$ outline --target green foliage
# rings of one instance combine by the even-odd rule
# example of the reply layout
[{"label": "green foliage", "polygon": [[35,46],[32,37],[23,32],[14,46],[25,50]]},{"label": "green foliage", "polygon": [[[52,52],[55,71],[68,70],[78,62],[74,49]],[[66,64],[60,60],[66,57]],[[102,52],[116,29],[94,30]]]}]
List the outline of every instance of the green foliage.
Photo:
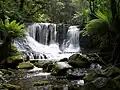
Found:
[{"label": "green foliage", "polygon": [[0,1],[0,18],[4,19],[6,15],[7,16],[9,17],[13,20],[17,20],[19,22],[45,22],[62,23],[71,23],[70,20],[71,22],[72,16],[73,16],[75,11],[74,12],[74,7],[72,1],[72,0],[43,0],[7,0],[9,1],[5,0],[1,0],[3,1]]},{"label": "green foliage", "polygon": [[105,13],[105,10],[103,14],[102,12],[98,10],[98,11],[95,12],[96,15],[95,16],[99,19],[105,21],[110,24],[109,22],[111,22],[112,17],[111,13],[106,11]]},{"label": "green foliage", "polygon": [[4,23],[1,19],[0,22],[0,33],[2,36],[3,40],[7,40],[5,39],[7,38],[11,39],[9,40],[14,39],[20,37],[24,37],[25,35],[26,30],[24,29],[24,25],[16,22],[16,20],[14,20],[11,22],[10,23],[9,18],[8,18],[4,20]]},{"label": "green foliage", "polygon": [[50,19],[50,16],[46,15],[48,14],[40,14],[38,15],[33,17],[33,20],[37,22],[44,22],[48,21],[49,23]]},{"label": "green foliage", "polygon": [[72,19],[73,21],[77,22],[77,24],[83,25],[89,21],[90,17],[90,15],[89,4],[87,0],[72,0],[74,6],[76,10],[76,11]]},{"label": "green foliage", "polygon": [[26,33],[25,34],[26,31],[23,24],[17,23],[16,20],[14,20],[10,22],[9,18],[7,17],[8,18],[3,21],[0,19],[0,38],[2,41],[2,45],[0,46],[1,52],[0,53],[1,57],[0,55],[1,60],[3,60],[7,58],[9,56],[11,56],[10,53],[13,54],[11,53],[12,49],[11,51],[12,46],[13,45],[11,45],[14,39],[19,38],[23,38],[24,37]]},{"label": "green foliage", "polygon": [[74,20],[81,24],[84,24],[88,22],[89,20],[89,16],[90,12],[87,8],[86,10],[80,11],[76,11],[76,14],[74,14],[73,19]]},{"label": "green foliage", "polygon": [[32,63],[28,62],[21,62],[23,63],[18,63],[20,64],[16,67],[19,69],[33,69],[34,67],[34,65]]},{"label": "green foliage", "polygon": [[108,12],[109,16],[109,18],[107,14],[107,16],[101,12],[99,11],[97,11],[95,15],[98,19],[94,19],[90,21],[89,22],[86,26],[85,28],[86,30],[85,34],[86,33],[90,35],[95,34],[102,35],[100,34],[105,35],[105,31],[106,33],[109,29],[111,18],[111,16]]},{"label": "green foliage", "polygon": [[85,29],[86,27],[86,32],[83,34],[90,34],[88,35],[99,34],[99,36],[102,32],[102,34],[106,32],[107,29],[108,31],[108,23],[107,23],[104,21],[99,19],[95,19],[90,21],[89,22],[86,26]]},{"label": "green foliage", "polygon": [[5,27],[8,32],[8,35],[10,35],[10,37],[15,38],[20,37],[24,37],[25,35],[25,33],[24,24],[22,24],[16,23],[16,20],[13,20],[13,21],[9,23],[9,19],[6,19],[5,22]]},{"label": "green foliage", "polygon": [[0,7],[1,5],[0,10],[0,18],[4,19],[4,15],[8,16],[9,17],[13,20],[17,20],[19,22],[28,22],[32,21],[31,22],[33,21],[32,18],[43,11],[43,9],[47,9],[48,0],[46,0],[46,2],[42,0],[3,0],[1,1],[0,2]]}]

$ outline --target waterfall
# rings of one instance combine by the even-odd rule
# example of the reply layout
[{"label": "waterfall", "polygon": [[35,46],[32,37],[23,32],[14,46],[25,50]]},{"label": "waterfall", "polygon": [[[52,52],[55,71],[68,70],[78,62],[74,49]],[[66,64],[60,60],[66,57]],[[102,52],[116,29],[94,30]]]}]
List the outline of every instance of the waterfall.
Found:
[{"label": "waterfall", "polygon": [[63,45],[63,49],[62,47],[63,51],[64,52],[79,52],[80,51],[79,42],[79,36],[80,30],[76,27],[78,26],[70,26],[67,33],[67,38],[64,40]]},{"label": "waterfall", "polygon": [[33,25],[29,25],[28,27],[29,33],[30,36],[40,43],[44,45],[48,45],[52,44],[56,42],[56,24],[46,23],[34,23]]},{"label": "waterfall", "polygon": [[63,45],[63,49],[61,52],[59,45],[56,41],[57,35],[56,24],[46,23],[34,23],[30,25],[28,25],[28,33],[26,34],[26,38],[24,39],[16,39],[14,42],[15,46],[17,47],[20,52],[22,52],[23,56],[25,56],[25,58],[34,59],[45,59],[43,60],[48,59],[46,60],[51,59],[58,59],[68,57],[72,54],[68,54],[62,53],[62,51],[65,52],[79,52],[80,48],[79,47],[79,28],[78,30],[77,26],[70,26],[68,30],[67,35],[64,36],[68,36],[66,37],[68,38],[64,39]]},{"label": "waterfall", "polygon": [[17,47],[20,52],[22,52],[23,56],[27,57],[25,56],[27,56],[31,59],[56,59],[57,54],[62,51],[59,50],[59,46],[56,43],[56,26],[55,24],[47,23],[35,23],[31,25],[28,25],[28,33],[26,34],[26,38],[24,39],[16,39],[14,42],[15,46]]}]

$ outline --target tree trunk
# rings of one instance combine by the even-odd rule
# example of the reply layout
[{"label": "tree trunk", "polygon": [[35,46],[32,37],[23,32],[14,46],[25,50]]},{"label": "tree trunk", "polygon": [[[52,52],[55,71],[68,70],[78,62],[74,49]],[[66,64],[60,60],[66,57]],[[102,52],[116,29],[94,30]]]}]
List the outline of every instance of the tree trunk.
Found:
[{"label": "tree trunk", "polygon": [[117,10],[116,5],[116,1],[114,0],[110,0],[111,5],[111,9],[112,15],[113,20],[116,20]]},{"label": "tree trunk", "polygon": [[20,10],[23,10],[24,2],[24,0],[20,0]]},{"label": "tree trunk", "polygon": [[111,5],[112,19],[112,24],[115,28],[117,33],[116,41],[116,45],[113,51],[113,54],[110,61],[114,64],[119,63],[120,63],[120,53],[119,49],[120,45],[120,30],[119,32],[120,27],[119,22],[120,24],[119,15],[117,11],[117,2],[114,0],[110,0]]},{"label": "tree trunk", "polygon": [[0,51],[1,49],[0,55],[0,59],[5,61],[5,66],[6,68],[8,64],[7,59],[9,55],[10,48],[11,44],[11,40],[8,36],[2,45],[1,44]]}]

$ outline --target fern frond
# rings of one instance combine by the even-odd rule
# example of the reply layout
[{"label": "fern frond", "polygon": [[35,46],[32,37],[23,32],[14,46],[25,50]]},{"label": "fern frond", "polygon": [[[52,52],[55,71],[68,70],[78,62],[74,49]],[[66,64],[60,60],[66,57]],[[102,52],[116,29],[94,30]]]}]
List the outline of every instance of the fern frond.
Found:
[{"label": "fern frond", "polygon": [[87,24],[85,28],[87,33],[91,35],[92,34],[98,34],[106,32],[104,31],[107,30],[108,26],[108,23],[100,19],[95,19],[93,20],[92,20]]}]

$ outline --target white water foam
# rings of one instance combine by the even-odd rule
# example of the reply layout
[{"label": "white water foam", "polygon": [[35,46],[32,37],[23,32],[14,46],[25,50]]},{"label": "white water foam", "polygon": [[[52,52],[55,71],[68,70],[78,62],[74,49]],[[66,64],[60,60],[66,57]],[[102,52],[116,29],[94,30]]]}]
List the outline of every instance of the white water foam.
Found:
[{"label": "white water foam", "polygon": [[[57,43],[56,42],[56,26],[55,24],[45,23],[35,23],[33,24],[28,26],[29,31],[27,35],[26,36],[26,40],[19,40],[19,42],[15,42],[16,46],[19,50],[19,51],[23,51],[27,52],[27,54],[30,58],[31,59],[35,59],[34,56],[37,52],[37,54],[39,54],[36,59],[44,59],[42,60],[46,59],[49,60],[53,59],[55,60],[59,60],[63,58],[69,58],[73,53],[71,52],[78,52],[80,51],[79,42],[79,28],[78,30],[77,26],[70,26],[68,30],[67,37],[63,45],[63,49],[62,52],[59,48],[59,44]],[[71,53],[66,53],[66,52],[70,52]],[[34,53],[35,51],[36,53]]]}]

